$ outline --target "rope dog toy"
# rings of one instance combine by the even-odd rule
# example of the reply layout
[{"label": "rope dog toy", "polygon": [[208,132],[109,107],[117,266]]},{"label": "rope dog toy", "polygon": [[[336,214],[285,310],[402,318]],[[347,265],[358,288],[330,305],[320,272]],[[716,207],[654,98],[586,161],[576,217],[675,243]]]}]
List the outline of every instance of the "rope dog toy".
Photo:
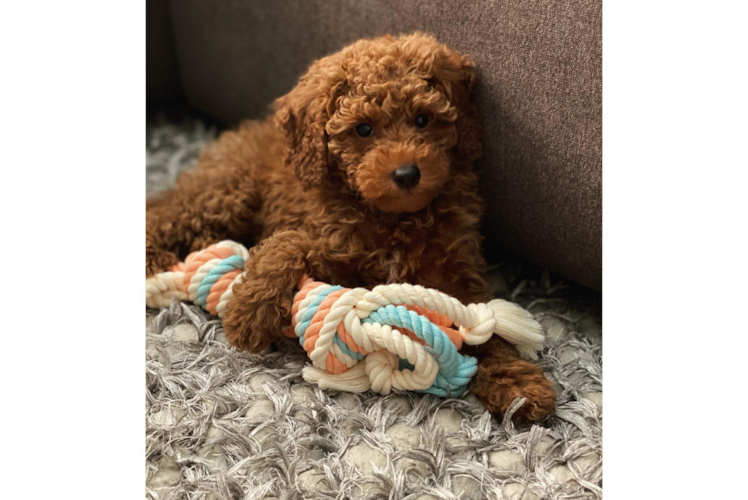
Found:
[{"label": "rope dog toy", "polygon": [[[292,308],[292,326],[285,331],[288,337],[297,337],[313,364],[303,370],[304,379],[325,388],[353,392],[362,392],[370,389],[384,395],[395,389],[430,393],[440,396],[459,396],[466,390],[477,369],[477,359],[459,353],[462,344],[480,345],[496,334],[513,344],[523,357],[535,360],[544,340],[540,326],[527,311],[512,303],[497,298],[487,303],[464,305],[456,299],[436,290],[409,284],[379,285],[370,290],[359,288],[350,289],[315,281],[305,275],[294,296]],[[243,268],[249,253],[245,247],[232,241],[223,241],[191,255],[169,271],[146,279],[146,306],[156,308],[167,307],[174,298],[194,302],[212,314],[222,318],[233,295],[233,286],[244,278]]]}]

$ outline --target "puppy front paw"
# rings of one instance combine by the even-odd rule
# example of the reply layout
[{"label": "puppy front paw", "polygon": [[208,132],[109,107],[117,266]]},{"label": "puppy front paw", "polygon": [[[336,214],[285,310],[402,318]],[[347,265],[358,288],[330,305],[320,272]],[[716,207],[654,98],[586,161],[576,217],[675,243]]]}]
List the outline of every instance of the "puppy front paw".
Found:
[{"label": "puppy front paw", "polygon": [[253,352],[260,352],[267,348],[272,341],[283,338],[283,330],[291,324],[291,306],[295,288],[307,270],[307,257],[311,252],[312,244],[309,236],[298,231],[285,231],[276,234],[250,250],[250,255],[246,265],[244,279],[233,287],[233,297],[227,305],[227,310],[223,321],[227,338],[235,347]]},{"label": "puppy front paw", "polygon": [[288,297],[280,290],[269,288],[261,289],[261,282],[238,284],[234,289],[234,297],[229,303],[223,320],[226,336],[230,343],[239,349],[246,350],[255,353],[261,352],[268,348],[273,341],[284,337],[282,333],[284,328],[291,324],[290,310],[292,293],[287,293]]},{"label": "puppy front paw", "polygon": [[534,422],[542,420],[555,410],[556,393],[553,388],[553,383],[546,378],[538,366],[523,360],[508,362],[485,359],[479,364],[478,371],[471,386],[471,390],[482,402],[487,410],[496,413],[504,414],[516,398],[526,398],[525,402],[514,414],[515,419]]}]

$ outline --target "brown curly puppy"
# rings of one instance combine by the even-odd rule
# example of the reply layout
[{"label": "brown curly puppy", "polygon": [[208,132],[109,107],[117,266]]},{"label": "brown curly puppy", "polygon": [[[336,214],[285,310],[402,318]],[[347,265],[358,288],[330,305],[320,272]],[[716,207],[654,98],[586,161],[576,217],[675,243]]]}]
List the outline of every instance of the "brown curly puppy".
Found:
[{"label": "brown curly puppy", "polygon": [[[181,175],[176,188],[148,201],[146,231],[146,275],[164,271],[192,252],[223,239],[232,239],[252,247],[245,281],[234,288],[235,298],[223,319],[228,338],[235,346],[257,352],[266,348],[290,322],[290,306],[295,287],[304,273],[323,281],[350,287],[405,281],[439,289],[466,303],[491,300],[491,290],[483,275],[487,267],[482,256],[478,226],[484,206],[477,192],[477,177],[471,166],[480,154],[478,127],[470,97],[475,75],[472,61],[423,34],[360,41],[333,55],[316,61],[294,89],[276,102],[274,116],[265,122],[246,122],[236,131],[226,132],[204,150],[197,171]],[[528,399],[517,415],[538,421],[554,409],[555,393],[537,366],[520,359],[514,348],[496,336],[490,343],[471,350],[482,362],[472,389],[491,411],[504,412],[517,395]]]}]

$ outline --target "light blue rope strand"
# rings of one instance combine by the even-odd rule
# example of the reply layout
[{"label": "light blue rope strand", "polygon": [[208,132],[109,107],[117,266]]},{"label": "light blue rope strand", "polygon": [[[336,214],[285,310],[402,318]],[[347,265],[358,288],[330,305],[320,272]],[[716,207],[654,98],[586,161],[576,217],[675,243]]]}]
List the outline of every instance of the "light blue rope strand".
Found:
[{"label": "light blue rope strand", "polygon": [[[465,363],[461,366],[457,376],[448,379],[438,374],[434,384],[430,388],[423,390],[417,390],[414,392],[433,394],[442,397],[453,397],[462,395],[468,389],[470,381],[477,370],[477,360],[469,356],[465,356]],[[398,370],[413,370],[414,366],[404,359],[399,359]]]},{"label": "light blue rope strand", "polygon": [[371,312],[369,316],[373,321],[410,330],[432,347],[437,355],[437,360],[439,364],[439,372],[448,378],[454,376],[458,371],[460,359],[456,348],[445,333],[425,317],[402,306],[387,305]]},{"label": "light blue rope strand", "polygon": [[332,286],[320,292],[312,301],[302,316],[299,324],[300,326],[300,331],[297,335],[299,336],[299,341],[302,347],[304,343],[305,333],[318,309],[320,304],[324,301],[327,295],[333,291],[342,289],[342,286]]},{"label": "light blue rope strand", "polygon": [[[305,337],[305,333],[311,323],[311,321],[318,310],[321,304],[329,293],[344,288],[341,286],[332,286],[322,291],[309,305],[302,317],[300,322],[299,343],[303,346]],[[352,358],[359,361],[366,357],[362,354],[351,350],[339,336],[336,332],[333,338],[333,342],[340,347],[343,352]]]},{"label": "light blue rope strand", "polygon": [[362,354],[351,350],[348,346],[339,336],[337,331],[333,338],[334,343],[338,345],[344,353],[355,359],[360,361],[366,357]]},{"label": "light blue rope strand", "polygon": [[447,378],[441,374],[437,374],[437,378],[431,388],[435,391],[429,393],[445,396],[450,395],[454,396],[461,395],[467,388],[471,380],[477,371],[477,359],[473,357],[460,355],[462,358],[460,368],[455,376]]},{"label": "light blue rope strand", "polygon": [[236,269],[244,269],[245,260],[240,255],[233,255],[219,262],[205,277],[200,284],[197,291],[198,304],[205,309],[212,285],[225,274]]},{"label": "light blue rope strand", "polygon": [[418,391],[437,395],[443,397],[451,395],[458,396],[465,392],[472,378],[477,371],[477,360],[470,356],[461,355],[449,338],[444,332],[426,318],[402,306],[387,305],[371,313],[363,322],[375,322],[408,329],[425,341],[434,350],[439,367],[439,372],[432,386],[426,390]]}]

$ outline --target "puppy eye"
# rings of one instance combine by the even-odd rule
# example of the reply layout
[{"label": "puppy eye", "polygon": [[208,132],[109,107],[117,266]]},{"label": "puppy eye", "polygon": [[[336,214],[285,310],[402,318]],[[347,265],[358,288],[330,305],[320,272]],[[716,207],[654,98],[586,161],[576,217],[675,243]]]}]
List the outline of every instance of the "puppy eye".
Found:
[{"label": "puppy eye", "polygon": [[356,126],[356,131],[359,136],[364,137],[368,137],[372,134],[373,130],[371,126],[366,123],[362,123]]},{"label": "puppy eye", "polygon": [[424,114],[419,114],[415,119],[415,125],[420,128],[423,128],[427,126],[429,120],[428,115]]}]

